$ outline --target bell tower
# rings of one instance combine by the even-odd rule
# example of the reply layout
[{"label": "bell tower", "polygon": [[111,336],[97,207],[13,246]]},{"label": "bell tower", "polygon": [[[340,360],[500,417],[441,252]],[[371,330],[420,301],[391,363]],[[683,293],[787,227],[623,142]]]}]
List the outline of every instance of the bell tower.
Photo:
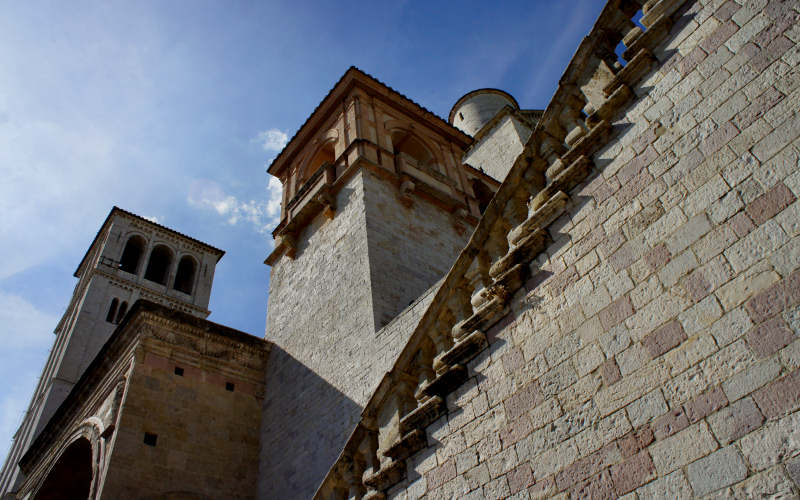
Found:
[{"label": "bell tower", "polygon": [[[274,232],[275,246],[265,263],[272,266],[266,339],[274,343],[267,369],[267,394],[263,421],[260,495],[310,497],[346,439],[369,395],[406,340],[392,322],[414,321],[408,309],[443,277],[465,244],[498,181],[460,162],[473,138],[357,68],[349,68],[267,170],[283,182],[281,221]],[[292,457],[292,447],[306,454]],[[282,450],[279,460],[270,450]]]},{"label": "bell tower", "polygon": [[105,220],[74,274],[78,280],[68,307],[55,329],[55,341],[23,421],[15,435],[13,444],[0,475],[0,499],[14,493],[23,480],[17,463],[33,440],[47,423],[136,300],[143,298],[201,318],[209,316],[208,305],[215,267],[224,252],[204,243],[114,206]]}]

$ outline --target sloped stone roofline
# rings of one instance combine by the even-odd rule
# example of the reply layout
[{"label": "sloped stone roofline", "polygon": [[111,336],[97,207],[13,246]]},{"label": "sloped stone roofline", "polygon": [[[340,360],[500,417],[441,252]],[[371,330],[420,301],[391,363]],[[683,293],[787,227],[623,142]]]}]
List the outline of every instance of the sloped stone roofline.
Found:
[{"label": "sloped stone roofline", "polygon": [[201,246],[217,256],[217,261],[219,261],[225,253],[225,251],[212,246],[204,242],[160,224],[147,219],[129,211],[113,206],[91,243],[88,247],[84,255],[74,273],[74,277],[79,277],[79,271],[84,264],[89,254],[91,249],[97,241],[105,229],[108,224],[115,214],[121,214],[137,220],[143,223],[151,225],[161,230],[190,241]]},{"label": "sloped stone roofline", "polygon": [[292,159],[299,147],[304,143],[308,136],[316,130],[320,122],[327,117],[335,103],[357,82],[376,90],[380,90],[407,106],[408,110],[425,120],[433,126],[443,131],[458,142],[462,143],[465,148],[472,143],[472,138],[423,106],[371,75],[352,65],[334,85],[271,163],[267,170],[270,175],[278,175]]}]

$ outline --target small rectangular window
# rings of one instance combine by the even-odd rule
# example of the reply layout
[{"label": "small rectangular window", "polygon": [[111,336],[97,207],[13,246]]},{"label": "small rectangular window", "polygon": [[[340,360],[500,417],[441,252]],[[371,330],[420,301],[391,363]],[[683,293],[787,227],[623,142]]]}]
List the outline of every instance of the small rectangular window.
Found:
[{"label": "small rectangular window", "polygon": [[157,436],[158,435],[146,432],[144,434],[144,444],[155,447],[157,442]]},{"label": "small rectangular window", "polygon": [[183,376],[184,374],[184,369],[181,367],[176,366],[174,370],[175,375],[179,376]]},{"label": "small rectangular window", "polygon": [[226,390],[232,392],[234,391],[234,383],[228,382],[226,382]]}]

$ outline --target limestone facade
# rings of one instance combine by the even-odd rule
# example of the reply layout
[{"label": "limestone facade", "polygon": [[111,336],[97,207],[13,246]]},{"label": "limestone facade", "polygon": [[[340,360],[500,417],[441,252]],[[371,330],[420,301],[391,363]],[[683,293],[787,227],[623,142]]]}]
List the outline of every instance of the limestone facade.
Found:
[{"label": "limestone facade", "polygon": [[[269,168],[285,185],[283,217],[275,232],[276,248],[266,261],[272,265],[266,338],[275,345],[267,369],[267,396],[263,423],[260,495],[311,496],[355,424],[360,411],[382,375],[387,358],[392,360],[404,343],[408,330],[381,330],[444,275],[465,242],[497,183],[489,176],[459,162],[470,137],[355,68],[349,69]],[[303,444],[297,454],[276,455],[272,450],[292,448],[299,439]],[[474,191],[477,182],[487,191],[483,200]],[[297,381],[297,391],[286,391],[287,381]],[[307,409],[314,400],[314,411]]]}]

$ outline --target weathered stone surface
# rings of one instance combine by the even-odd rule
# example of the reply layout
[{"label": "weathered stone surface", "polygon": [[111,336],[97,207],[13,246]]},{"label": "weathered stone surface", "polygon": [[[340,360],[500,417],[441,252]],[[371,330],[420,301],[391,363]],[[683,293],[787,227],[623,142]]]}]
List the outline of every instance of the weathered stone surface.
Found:
[{"label": "weathered stone surface", "polygon": [[702,496],[745,479],[748,473],[747,468],[735,446],[728,446],[717,451],[706,457],[692,463],[686,468],[688,478],[695,495]]},{"label": "weathered stone surface", "polygon": [[654,464],[659,475],[665,475],[706,455],[716,449],[717,445],[706,424],[701,421],[663,440],[654,442],[650,449]]},{"label": "weathered stone surface", "polygon": [[714,434],[721,444],[726,445],[734,441],[756,429],[761,425],[764,419],[752,399],[748,397],[735,402],[729,406],[710,416],[708,421]]}]

